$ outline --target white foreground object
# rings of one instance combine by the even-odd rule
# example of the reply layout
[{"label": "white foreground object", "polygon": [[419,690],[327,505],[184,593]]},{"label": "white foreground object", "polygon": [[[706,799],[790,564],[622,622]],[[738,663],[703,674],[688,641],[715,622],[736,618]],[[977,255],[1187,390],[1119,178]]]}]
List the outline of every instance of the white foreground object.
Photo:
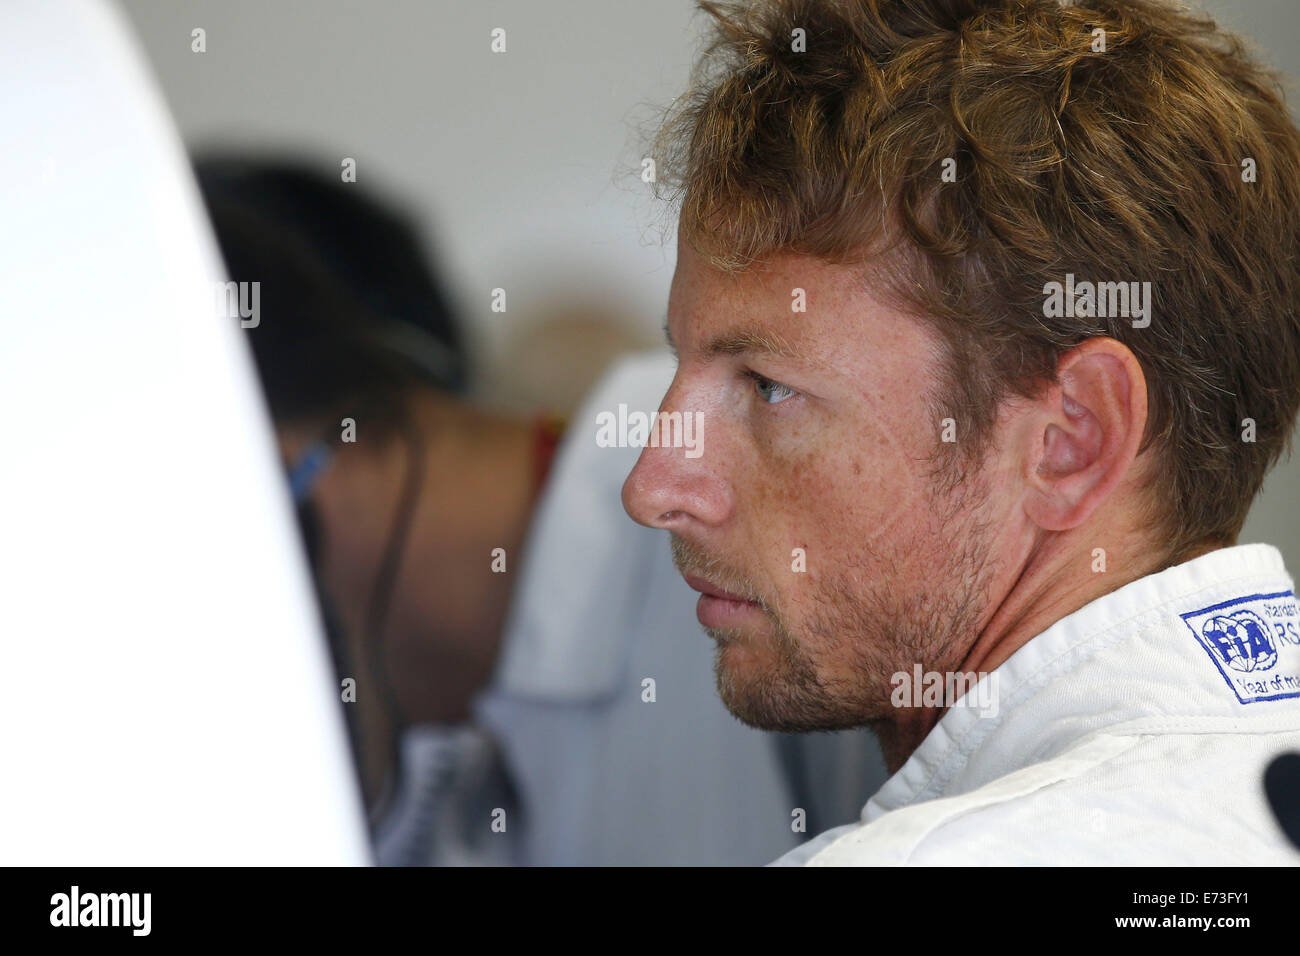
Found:
[{"label": "white foreground object", "polygon": [[0,284],[6,294],[0,328],[0,631],[3,689],[0,693],[0,864],[83,865],[196,864],[352,864],[368,862],[369,853],[339,699],[250,357],[237,320],[218,320],[208,305],[223,269],[178,137],[115,9],[87,0],[16,0],[5,5],[0,43]]}]

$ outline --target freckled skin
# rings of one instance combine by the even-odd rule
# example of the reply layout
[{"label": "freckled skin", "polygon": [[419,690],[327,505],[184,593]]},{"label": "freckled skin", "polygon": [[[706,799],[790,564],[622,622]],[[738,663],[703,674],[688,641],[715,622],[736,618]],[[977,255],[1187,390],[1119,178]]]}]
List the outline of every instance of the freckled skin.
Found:
[{"label": "freckled skin", "polygon": [[[782,256],[735,275],[721,274],[681,242],[667,312],[680,363],[661,410],[703,413],[706,423],[702,456],[688,460],[681,448],[645,448],[623,489],[624,507],[637,522],[669,531],[677,568],[758,606],[740,606],[728,627],[707,629],[717,643],[716,674],[721,699],[739,718],[757,727],[794,731],[871,725],[879,732],[891,769],[897,769],[942,714],[934,708],[895,708],[890,701],[896,672],[992,670],[1043,628],[1106,592],[1158,568],[1137,507],[1152,457],[1136,463],[1146,412],[1145,379],[1133,354],[1112,339],[1088,340],[1060,359],[1057,381],[1033,401],[1009,400],[999,407],[995,437],[983,460],[964,465],[957,481],[936,481],[943,418],[953,416],[961,427],[961,410],[943,407],[940,339],[934,330],[871,299],[857,271],[804,257]],[[1103,541],[1132,558],[1108,578],[1090,573],[1090,550]],[[790,289],[807,289],[807,313],[790,311]],[[806,548],[807,573],[791,571],[791,548]],[[775,353],[749,347],[759,340],[783,339]]]},{"label": "freckled skin", "polygon": [[[718,643],[717,674],[722,699],[740,718],[758,726],[791,730],[832,729],[890,718],[890,676],[920,661],[928,670],[960,664],[959,635],[978,629],[979,592],[986,587],[983,554],[954,546],[954,536],[970,536],[974,519],[947,528],[932,499],[931,459],[939,428],[918,385],[934,376],[932,332],[853,293],[850,271],[800,257],[782,258],[734,277],[715,272],[683,245],[669,301],[670,330],[679,351],[679,369],[661,408],[705,413],[708,439],[702,456],[691,463],[679,449],[645,449],[623,492],[628,511],[638,521],[673,531],[678,566],[730,591],[759,595],[766,607],[735,628],[711,632]],[[779,334],[808,361],[768,355],[706,355],[702,347],[713,337],[738,324],[758,324]],[[764,403],[743,369],[750,369],[797,392],[778,404]],[[808,313],[790,312],[790,289],[808,289]],[[791,549],[802,544],[807,553],[807,573],[791,571]]]}]

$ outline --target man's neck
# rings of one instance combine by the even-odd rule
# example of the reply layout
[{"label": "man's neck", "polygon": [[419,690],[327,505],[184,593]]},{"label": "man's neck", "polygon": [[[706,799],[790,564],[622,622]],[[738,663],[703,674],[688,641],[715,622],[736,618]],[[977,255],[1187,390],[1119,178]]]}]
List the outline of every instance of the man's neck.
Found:
[{"label": "man's neck", "polygon": [[441,398],[417,409],[415,415],[423,433],[431,436],[424,493],[406,555],[406,568],[398,586],[405,601],[393,618],[395,649],[411,665],[396,677],[412,722],[456,722],[467,718],[472,697],[491,678],[536,494],[534,482],[534,432],[528,422],[494,416]]},{"label": "man's neck", "polygon": [[[392,588],[383,635],[366,635],[367,615],[379,566],[391,541],[415,446],[398,436],[382,440],[359,429],[356,443],[338,446],[334,464],[322,475],[313,497],[324,529],[319,574],[337,612],[358,672],[358,707],[369,692],[362,720],[369,792],[374,792],[398,732],[379,701],[376,682],[387,679],[409,723],[452,723],[466,719],[473,696],[487,681],[494,667],[521,546],[531,515],[534,495],[532,431],[528,424],[485,414],[444,396],[417,392],[409,407],[424,471]],[[281,430],[281,447],[291,462],[320,434],[321,422],[307,427]],[[385,675],[371,674],[367,668],[375,657],[364,643],[375,638],[382,644]],[[494,573],[492,552],[504,548],[507,573]]]}]

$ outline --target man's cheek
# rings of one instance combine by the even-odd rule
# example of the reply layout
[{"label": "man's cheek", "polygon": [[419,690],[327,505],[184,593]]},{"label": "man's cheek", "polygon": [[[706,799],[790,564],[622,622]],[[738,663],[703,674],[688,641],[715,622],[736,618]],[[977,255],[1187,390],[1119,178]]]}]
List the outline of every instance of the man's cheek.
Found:
[{"label": "man's cheek", "polygon": [[746,497],[753,502],[753,520],[760,529],[770,529],[784,522],[788,513],[797,513],[806,507],[805,502],[811,488],[821,484],[813,458],[803,455],[792,457],[771,454],[758,457],[743,473],[740,479],[750,492]]}]

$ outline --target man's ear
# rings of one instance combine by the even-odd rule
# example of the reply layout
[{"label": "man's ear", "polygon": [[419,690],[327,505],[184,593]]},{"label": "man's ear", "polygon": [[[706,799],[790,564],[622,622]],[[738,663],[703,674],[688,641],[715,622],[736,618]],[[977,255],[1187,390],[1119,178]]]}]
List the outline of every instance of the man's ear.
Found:
[{"label": "man's ear", "polygon": [[1028,466],[1025,512],[1042,530],[1061,531],[1079,526],[1089,518],[1132,469],[1145,430],[1147,418],[1147,392],[1144,373],[1132,351],[1113,338],[1090,338],[1063,355],[1057,365],[1057,382],[1036,399],[1037,414]]}]

